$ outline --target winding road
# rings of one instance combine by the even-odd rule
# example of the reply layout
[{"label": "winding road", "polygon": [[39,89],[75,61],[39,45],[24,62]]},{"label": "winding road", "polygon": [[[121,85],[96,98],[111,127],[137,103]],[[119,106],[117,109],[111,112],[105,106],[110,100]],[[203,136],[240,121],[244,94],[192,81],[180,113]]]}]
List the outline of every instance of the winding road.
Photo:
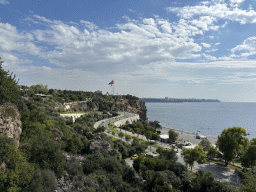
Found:
[{"label": "winding road", "polygon": [[[195,171],[202,170],[205,172],[212,172],[214,178],[222,182],[227,182],[235,186],[239,187],[240,185],[240,179],[235,171],[226,167],[221,166],[213,163],[208,162],[205,164],[200,164],[200,165],[196,163],[195,164],[192,170]],[[94,128],[98,128],[96,127],[101,126],[107,127],[105,133],[109,135],[113,136],[119,139],[120,139],[117,134],[113,135],[106,132],[109,130],[108,125],[109,122],[113,123],[114,122],[125,118],[129,118],[137,114],[130,113],[126,112],[118,112],[120,116],[112,118],[103,120],[96,123],[97,126]],[[176,153],[178,158],[177,162],[182,163],[180,164],[186,165],[181,155],[181,149],[178,149],[178,153]],[[137,138],[137,134],[132,134],[131,132],[120,129],[117,130],[120,131],[126,134],[130,135]],[[157,142],[156,144],[162,147],[170,147],[170,145],[165,143]],[[146,150],[147,152],[152,151],[152,152],[156,152],[156,148],[152,147],[149,146]],[[127,164],[132,167],[133,162],[134,161],[130,159],[126,159]],[[139,135],[138,139],[139,138],[144,140],[147,141],[146,137],[142,135]],[[122,116],[124,115],[127,117],[119,117]],[[126,142],[124,138],[121,139]],[[132,143],[132,140],[129,142],[127,143]]]}]

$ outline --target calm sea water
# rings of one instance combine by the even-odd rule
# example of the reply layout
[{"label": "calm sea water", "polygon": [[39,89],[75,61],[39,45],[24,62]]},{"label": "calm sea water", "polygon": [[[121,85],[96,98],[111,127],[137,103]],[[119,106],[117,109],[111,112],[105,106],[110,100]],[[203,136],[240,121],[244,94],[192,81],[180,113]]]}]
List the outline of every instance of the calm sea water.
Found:
[{"label": "calm sea water", "polygon": [[247,136],[249,139],[256,138],[256,103],[247,103],[225,102],[219,102],[213,103],[209,102],[195,103],[154,103],[146,102],[148,120],[151,121],[158,120],[162,126],[178,130],[182,130],[188,132],[194,133],[198,133],[217,138],[218,135],[220,135],[223,129],[235,126],[238,126],[246,129],[247,133],[251,134]]}]

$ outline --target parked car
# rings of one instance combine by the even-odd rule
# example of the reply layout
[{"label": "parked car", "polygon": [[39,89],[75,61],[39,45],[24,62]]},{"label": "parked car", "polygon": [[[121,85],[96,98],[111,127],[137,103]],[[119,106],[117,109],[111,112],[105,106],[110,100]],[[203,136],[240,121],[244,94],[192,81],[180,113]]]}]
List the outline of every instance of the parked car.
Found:
[{"label": "parked car", "polygon": [[132,156],[131,159],[135,159],[138,158],[138,155],[136,154]]}]

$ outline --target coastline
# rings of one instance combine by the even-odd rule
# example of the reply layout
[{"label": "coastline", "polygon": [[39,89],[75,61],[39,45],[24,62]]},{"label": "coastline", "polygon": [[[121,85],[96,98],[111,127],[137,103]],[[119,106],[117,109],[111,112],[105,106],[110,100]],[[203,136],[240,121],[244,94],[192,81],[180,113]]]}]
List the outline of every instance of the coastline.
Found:
[{"label": "coastline", "polygon": [[[199,144],[202,139],[196,139],[196,135],[195,133],[191,133],[183,131],[172,129],[173,130],[177,133],[179,134],[178,137],[177,141],[180,142],[184,143],[184,141],[189,142],[196,146]],[[210,141],[210,142],[214,147],[216,144],[217,138],[210,137],[209,138],[206,134],[208,141]],[[159,130],[161,130],[161,134],[168,134],[168,132],[170,129],[171,128],[161,127],[163,128]]]}]

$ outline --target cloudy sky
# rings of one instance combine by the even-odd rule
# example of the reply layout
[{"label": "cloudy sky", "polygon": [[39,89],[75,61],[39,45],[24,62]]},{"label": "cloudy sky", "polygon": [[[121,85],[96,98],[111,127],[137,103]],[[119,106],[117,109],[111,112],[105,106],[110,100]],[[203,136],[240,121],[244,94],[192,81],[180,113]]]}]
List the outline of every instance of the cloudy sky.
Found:
[{"label": "cloudy sky", "polygon": [[24,85],[45,84],[50,88],[91,91],[101,90],[105,93],[112,93],[112,88],[107,84],[114,80],[115,94],[129,94],[141,97],[155,97],[217,99],[228,102],[256,102],[256,0],[215,0],[209,1],[185,0],[128,0],[39,0],[0,0],[0,56],[4,62],[3,69],[14,72],[19,80],[19,84]]}]

